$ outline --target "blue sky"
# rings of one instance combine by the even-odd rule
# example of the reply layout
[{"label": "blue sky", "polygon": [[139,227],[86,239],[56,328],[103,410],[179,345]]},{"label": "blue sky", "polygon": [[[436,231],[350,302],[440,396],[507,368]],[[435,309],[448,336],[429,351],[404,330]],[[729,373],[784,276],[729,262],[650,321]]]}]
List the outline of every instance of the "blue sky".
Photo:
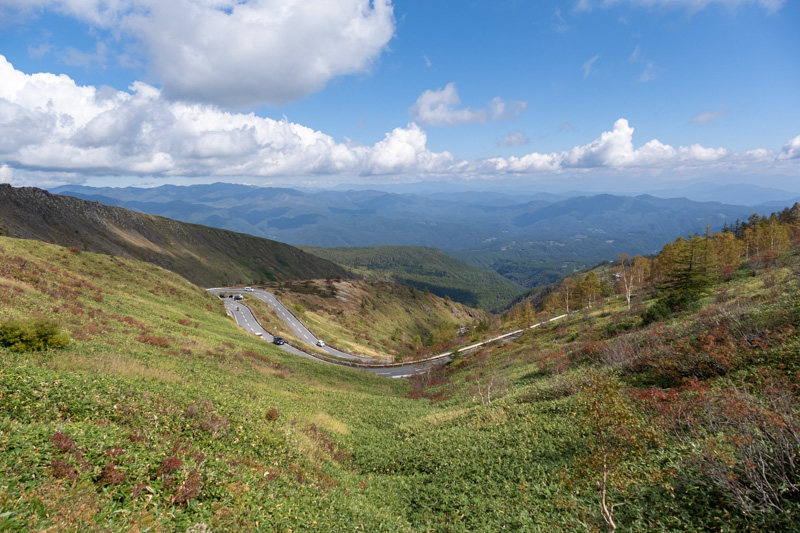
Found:
[{"label": "blue sky", "polygon": [[252,0],[0,0],[0,182],[45,186],[66,183],[137,185],[223,181],[285,186],[333,186],[340,183],[391,183],[433,180],[509,180],[533,186],[547,180],[617,180],[636,184],[730,176],[738,181],[773,176],[800,178],[800,2],[793,0],[573,0],[565,2],[530,1]]}]

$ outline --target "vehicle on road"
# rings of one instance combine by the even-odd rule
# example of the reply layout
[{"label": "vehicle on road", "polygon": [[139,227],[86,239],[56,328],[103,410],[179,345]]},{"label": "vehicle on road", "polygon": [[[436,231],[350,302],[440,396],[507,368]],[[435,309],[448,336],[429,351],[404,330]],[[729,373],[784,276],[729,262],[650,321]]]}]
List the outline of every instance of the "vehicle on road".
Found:
[{"label": "vehicle on road", "polygon": [[219,298],[225,298],[228,296],[224,293],[220,293],[219,296]]},{"label": "vehicle on road", "polygon": [[257,336],[261,337],[263,336],[262,332],[255,332],[254,334]]},{"label": "vehicle on road", "polygon": [[283,338],[281,337],[275,337],[273,341],[273,343],[277,345],[281,345],[285,344],[285,342]]},{"label": "vehicle on road", "polygon": [[324,341],[320,339],[321,340],[317,340],[316,345],[320,347],[324,347],[325,345]]},{"label": "vehicle on road", "polygon": [[246,287],[245,286],[244,291],[248,292],[252,292],[255,290],[251,287]]},{"label": "vehicle on road", "polygon": [[237,295],[233,295],[233,299],[236,300],[242,300],[245,298],[240,294],[235,294]]}]

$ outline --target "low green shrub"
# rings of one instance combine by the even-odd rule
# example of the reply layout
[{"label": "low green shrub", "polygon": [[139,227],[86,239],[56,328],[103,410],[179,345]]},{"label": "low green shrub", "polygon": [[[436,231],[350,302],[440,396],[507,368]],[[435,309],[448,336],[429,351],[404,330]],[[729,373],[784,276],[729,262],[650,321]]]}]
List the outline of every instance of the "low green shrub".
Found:
[{"label": "low green shrub", "polygon": [[0,325],[0,347],[7,348],[15,352],[36,351],[63,348],[69,345],[69,338],[61,332],[58,324],[50,320],[42,319],[38,319],[25,322],[10,322]]}]

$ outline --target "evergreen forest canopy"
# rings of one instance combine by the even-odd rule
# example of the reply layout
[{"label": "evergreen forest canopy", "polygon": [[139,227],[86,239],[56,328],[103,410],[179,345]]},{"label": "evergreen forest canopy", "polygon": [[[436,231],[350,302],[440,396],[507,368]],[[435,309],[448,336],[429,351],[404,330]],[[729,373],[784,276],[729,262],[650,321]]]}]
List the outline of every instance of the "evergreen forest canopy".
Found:
[{"label": "evergreen forest canopy", "polygon": [[[0,324],[3,332],[37,331],[58,342],[28,351],[6,343],[0,349],[0,530],[306,531],[617,531],[799,531],[800,501],[800,206],[796,205],[772,216],[753,218],[721,232],[677,238],[652,257],[628,257],[563,280],[537,302],[526,301],[487,324],[487,335],[528,325],[569,310],[569,317],[525,331],[518,338],[457,357],[443,369],[407,380],[391,380],[295,357],[240,331],[224,313],[220,300],[171,273],[147,263],[0,236]],[[369,321],[372,306],[357,309]]]}]

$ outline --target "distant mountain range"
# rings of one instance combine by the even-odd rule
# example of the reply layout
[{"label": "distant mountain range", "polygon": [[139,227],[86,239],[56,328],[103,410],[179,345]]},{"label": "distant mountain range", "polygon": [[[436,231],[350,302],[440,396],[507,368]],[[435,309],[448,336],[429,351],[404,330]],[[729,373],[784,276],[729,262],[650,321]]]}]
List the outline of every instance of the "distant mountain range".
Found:
[{"label": "distant mountain range", "polygon": [[[462,200],[466,197],[510,198],[518,203],[533,200],[556,201],[578,196],[593,196],[604,193],[627,196],[648,195],[664,198],[683,198],[700,202],[719,202],[728,204],[749,206],[774,205],[786,206],[800,200],[800,183],[795,176],[748,176],[712,175],[705,178],[685,181],[651,178],[637,183],[620,184],[619,180],[594,178],[582,180],[573,178],[568,181],[560,179],[543,179],[532,181],[515,179],[497,180],[467,180],[429,181],[414,183],[382,184],[377,189],[400,194],[414,194],[433,198],[447,196]],[[337,185],[336,190],[363,190],[377,187],[360,184]],[[565,188],[565,183],[569,183],[571,188]]]},{"label": "distant mountain range", "polygon": [[439,191],[421,195],[392,193],[373,190],[311,192],[284,188],[268,188],[218,183],[192,186],[164,186],[153,188],[96,188],[80,186],[61,186],[52,191],[160,216],[247,233],[292,244],[322,247],[368,247],[390,245],[435,247],[476,266],[490,268],[515,283],[528,287],[548,283],[577,269],[615,258],[619,253],[652,254],[677,235],[703,231],[709,225],[713,231],[755,212],[770,212],[773,208],[756,208],[713,202],[698,202],[682,198],[659,198],[651,195],[621,196],[607,194],[574,196],[545,193],[513,197],[505,194],[461,191],[448,196]]}]

